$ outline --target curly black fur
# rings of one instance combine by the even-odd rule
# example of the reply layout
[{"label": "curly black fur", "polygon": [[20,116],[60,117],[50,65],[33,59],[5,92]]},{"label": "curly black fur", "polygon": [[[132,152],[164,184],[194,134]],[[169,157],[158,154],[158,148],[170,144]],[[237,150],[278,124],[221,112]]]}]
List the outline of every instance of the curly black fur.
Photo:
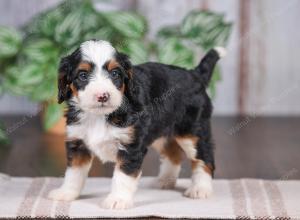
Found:
[{"label": "curly black fur", "polygon": [[209,97],[205,91],[211,77],[213,69],[219,57],[218,53],[214,50],[210,50],[196,69],[192,70],[188,70],[179,67],[157,63],[149,63],[133,66],[133,78],[129,81],[127,93],[125,94],[127,98],[126,109],[121,108],[110,115],[121,119],[118,126],[123,126],[134,125],[136,132],[136,138],[134,142],[127,146],[127,151],[119,151],[119,156],[124,162],[123,168],[125,172],[129,174],[134,172],[140,168],[148,146],[156,139],[162,136],[167,136],[169,137],[191,135],[199,137],[197,145],[197,158],[203,160],[208,166],[215,168],[210,123],[210,119],[212,112],[212,105]]}]

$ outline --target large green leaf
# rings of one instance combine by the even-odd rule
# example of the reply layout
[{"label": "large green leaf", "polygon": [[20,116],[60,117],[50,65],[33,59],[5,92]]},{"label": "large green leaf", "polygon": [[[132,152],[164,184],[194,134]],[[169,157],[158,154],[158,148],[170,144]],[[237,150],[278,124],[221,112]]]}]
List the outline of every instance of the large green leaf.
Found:
[{"label": "large green leaf", "polygon": [[179,37],[181,36],[180,27],[178,26],[167,26],[162,28],[158,31],[157,36],[162,38],[177,37],[175,36]]},{"label": "large green leaf", "polygon": [[65,15],[73,12],[81,8],[90,7],[92,5],[91,0],[64,0],[58,7],[62,9],[62,10]]},{"label": "large green leaf", "polygon": [[206,34],[200,37],[194,38],[193,39],[194,42],[200,45],[206,50],[207,50],[215,46],[224,46],[228,43],[227,42],[231,29],[231,24],[225,24],[221,23],[221,24],[206,32]]},{"label": "large green leaf", "polygon": [[75,45],[70,47],[64,48],[62,50],[60,56],[60,58],[67,56],[73,53],[78,47],[78,45]]},{"label": "large green leaf", "polygon": [[192,11],[184,18],[182,23],[181,26],[181,30],[182,34],[192,37],[196,37],[203,32],[204,32],[211,29],[219,24],[223,19],[223,15],[217,14],[207,11]]},{"label": "large green leaf", "polygon": [[109,12],[103,14],[104,18],[106,18],[106,22],[113,27],[120,33],[126,37],[131,38],[139,38],[143,37],[147,29],[146,23],[145,19],[141,16],[137,14],[130,12]]},{"label": "large green leaf", "polygon": [[3,81],[3,85],[6,92],[7,91],[15,95],[26,96],[28,95],[28,90],[19,84],[19,78],[21,70],[22,69],[18,66],[10,66],[10,67],[6,69],[5,77]]},{"label": "large green leaf", "polygon": [[210,34],[214,40],[214,46],[220,46],[218,45],[225,46],[228,42],[228,41],[232,28],[232,24],[230,23],[221,23],[218,27],[219,31],[214,33],[215,35],[213,36],[210,32]]},{"label": "large green leaf", "polygon": [[58,57],[58,50],[50,40],[43,38],[45,39],[41,39],[33,41],[28,42],[25,46],[24,51],[24,55],[31,60],[29,61],[31,62],[35,62],[42,63],[48,62]]},{"label": "large green leaf", "polygon": [[197,44],[206,50],[216,45],[220,46],[224,46],[227,42],[231,29],[231,23],[224,22],[224,16],[220,14],[215,13],[206,11],[193,11],[186,16],[181,25],[181,31],[182,35],[190,39]]},{"label": "large green leaf", "polygon": [[[24,66],[19,73],[18,81],[18,85],[21,86],[33,86],[39,84],[44,78],[44,74],[42,73],[41,72],[40,66],[36,64],[34,64],[30,65]],[[34,89],[33,87],[32,89]]]},{"label": "large green leaf", "polygon": [[47,63],[42,70],[44,71],[45,79],[49,84],[50,82],[54,84],[56,84],[57,79],[58,75],[58,64],[59,60],[57,59],[55,62]]},{"label": "large green leaf", "polygon": [[38,101],[38,102],[50,100],[56,100],[57,92],[57,65],[53,64],[49,64],[47,65],[41,66],[41,71],[43,71],[43,73],[44,77],[42,81],[34,86],[35,87],[30,87],[29,98],[34,101]]},{"label": "large green leaf", "polygon": [[120,44],[118,48],[119,50],[120,51],[128,55],[129,55],[130,59],[131,60],[133,64],[138,64],[146,62],[148,59],[148,51],[143,42],[136,40],[129,40]]},{"label": "large green leaf", "polygon": [[183,44],[181,41],[176,38],[171,38],[162,42],[158,49],[158,57],[159,61],[166,64],[170,64],[179,66],[187,68],[193,68],[194,66],[194,52]]},{"label": "large green leaf", "polygon": [[95,39],[111,41],[111,40],[114,36],[113,37],[114,33],[114,32],[112,28],[108,26],[103,26],[105,27],[101,27],[96,31],[92,32],[88,32],[84,37],[84,40],[88,40]]},{"label": "large green leaf", "polygon": [[19,71],[18,67],[14,66],[9,66],[5,71],[5,77],[2,78],[1,83],[2,89],[7,91],[10,92],[14,91],[14,88],[16,84]]},{"label": "large green leaf", "polygon": [[56,27],[59,23],[63,20],[64,16],[62,12],[63,11],[59,9],[61,8],[55,8],[55,9],[50,11],[39,19],[37,22],[38,22],[38,28],[41,33],[41,34],[45,35],[45,36],[53,39]]},{"label": "large green leaf", "polygon": [[80,9],[83,4],[84,3],[88,1],[86,0],[64,0],[66,1],[62,1],[62,3],[55,7],[38,14],[32,19],[30,20],[24,28],[25,33],[28,35],[36,35],[39,37],[47,37],[53,39],[55,34],[55,30],[58,25],[63,21],[65,17],[71,13]]},{"label": "large green leaf", "polygon": [[55,29],[58,24],[63,20],[66,14],[64,12],[62,7],[60,6],[56,6],[58,7],[52,8],[50,9],[38,14],[31,19],[23,28],[23,29],[27,36],[32,36],[30,35],[41,37],[39,38],[44,37],[53,39],[54,37]]},{"label": "large green leaf", "polygon": [[44,81],[43,81],[32,90],[30,94],[30,98],[34,101],[38,101],[39,102],[43,101],[52,100],[56,98],[57,92],[57,86],[56,81],[52,80],[46,80]]},{"label": "large green leaf", "polygon": [[[24,65],[24,67],[16,66],[11,67],[6,70],[6,75],[3,81],[4,90],[9,92],[15,95],[26,96],[31,98],[31,94],[37,91],[38,96],[44,97],[43,94],[48,91],[45,83],[50,84],[46,77],[49,77],[40,65],[33,63],[30,65]],[[42,85],[46,90],[38,90]],[[53,98],[53,91],[51,93]],[[53,82],[53,78],[50,83]]]},{"label": "large green leaf", "polygon": [[74,12],[69,14],[63,19],[61,23],[56,26],[55,31],[55,39],[60,45],[69,46],[70,46],[78,42],[79,42],[81,35],[80,37],[81,31],[81,19],[83,19],[80,13],[76,11]]},{"label": "large green leaf", "polygon": [[11,57],[17,54],[21,46],[21,42],[22,38],[21,33],[14,29],[6,27],[0,27],[0,58],[6,58]]},{"label": "large green leaf", "polygon": [[47,130],[51,128],[54,124],[58,122],[63,115],[63,105],[60,105],[56,103],[51,103],[49,104],[48,104],[45,110],[44,121],[44,128]]},{"label": "large green leaf", "polygon": [[100,26],[101,28],[104,24],[105,26],[104,20],[100,12],[99,14],[93,7],[93,5],[88,2],[85,1],[85,4],[81,4],[81,7],[79,7],[79,13],[83,14],[82,15],[81,24],[82,33],[91,33],[97,31]]}]

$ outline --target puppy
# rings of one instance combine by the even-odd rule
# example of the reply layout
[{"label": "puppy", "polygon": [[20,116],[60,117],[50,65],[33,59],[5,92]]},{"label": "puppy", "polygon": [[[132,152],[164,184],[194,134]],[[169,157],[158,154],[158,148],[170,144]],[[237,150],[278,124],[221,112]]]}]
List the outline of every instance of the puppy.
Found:
[{"label": "puppy", "polygon": [[212,105],[209,97],[206,92],[206,88],[211,78],[213,69],[218,59],[225,54],[225,48],[216,48],[209,51],[195,69],[189,70],[174,66],[151,62],[132,66],[128,57],[115,49],[109,42],[98,40],[93,40],[85,42],[69,56],[62,58],[59,68],[58,85],[58,103],[66,101],[67,135],[66,141],[67,161],[67,168],[62,186],[50,192],[49,198],[56,200],[70,201],[76,199],[80,194],[95,155],[104,162],[114,162],[115,166],[110,193],[102,203],[102,207],[110,209],[125,209],[133,206],[133,196],[137,188],[138,181],[141,175],[141,165],[146,154],[148,146],[153,146],[161,155],[161,162],[158,180],[161,188],[174,188],[179,173],[183,154],[191,161],[192,173],[191,184],[183,195],[195,199],[206,198],[212,194],[212,177],[215,168],[210,123]]}]

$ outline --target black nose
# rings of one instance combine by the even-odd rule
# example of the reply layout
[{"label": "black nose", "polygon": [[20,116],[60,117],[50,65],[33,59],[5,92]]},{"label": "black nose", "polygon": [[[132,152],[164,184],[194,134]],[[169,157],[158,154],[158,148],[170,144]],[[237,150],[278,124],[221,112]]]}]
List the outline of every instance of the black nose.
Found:
[{"label": "black nose", "polygon": [[97,96],[98,103],[99,102],[104,103],[108,101],[110,96],[109,93],[104,93]]}]

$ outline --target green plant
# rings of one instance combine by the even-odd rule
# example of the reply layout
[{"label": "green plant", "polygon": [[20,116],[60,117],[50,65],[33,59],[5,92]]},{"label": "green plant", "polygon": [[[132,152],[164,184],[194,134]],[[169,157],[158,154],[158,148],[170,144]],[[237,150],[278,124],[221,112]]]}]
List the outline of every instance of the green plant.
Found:
[{"label": "green plant", "polygon": [[[0,90],[4,90],[17,95],[27,96],[34,101],[44,103],[46,107],[44,117],[44,126],[46,130],[51,127],[61,118],[64,107],[56,103],[57,86],[57,68],[60,58],[74,50],[82,42],[86,40],[96,38],[110,41],[117,49],[128,54],[134,64],[146,62],[150,56],[158,61],[169,64],[174,64],[191,69],[199,60],[196,55],[199,50],[205,51],[216,45],[225,45],[231,29],[231,24],[224,22],[223,15],[207,12],[194,11],[188,14],[180,25],[171,27],[165,27],[160,30],[154,42],[149,41],[145,36],[147,29],[147,23],[144,17],[133,12],[98,12],[89,0],[67,0],[54,8],[39,14],[20,30],[3,27],[0,28],[0,72],[2,72]],[[211,94],[215,94],[215,83],[221,78],[218,67],[210,85]]]},{"label": "green plant", "polygon": [[2,144],[6,144],[7,143],[7,139],[6,135],[4,131],[4,129],[1,123],[0,126],[0,147]]},{"label": "green plant", "polygon": [[[216,46],[226,46],[232,28],[232,24],[224,21],[224,15],[206,11],[191,11],[183,20],[181,24],[177,26],[170,26],[162,28],[158,33],[158,42],[160,50],[158,58],[160,62],[179,65],[188,68],[193,68],[199,61],[198,55],[196,55],[200,48],[204,52]],[[209,87],[211,95],[214,97],[216,92],[216,85],[217,81],[221,80],[220,68],[217,66],[214,71]]]}]

